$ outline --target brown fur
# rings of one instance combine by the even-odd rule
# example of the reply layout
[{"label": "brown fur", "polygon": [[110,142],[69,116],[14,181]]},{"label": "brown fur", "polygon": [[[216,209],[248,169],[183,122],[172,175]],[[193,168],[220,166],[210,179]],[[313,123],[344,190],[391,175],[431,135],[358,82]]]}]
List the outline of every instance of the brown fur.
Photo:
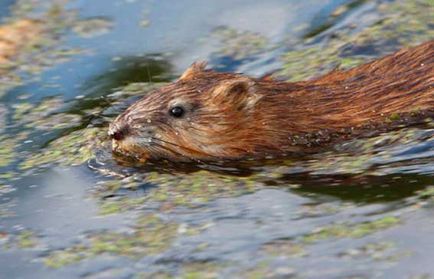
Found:
[{"label": "brown fur", "polygon": [[[233,73],[220,73],[205,69],[204,63],[195,63],[175,82],[149,94],[129,108],[112,123],[109,134],[118,133],[117,140],[113,140],[113,150],[141,159],[157,159],[166,158],[174,161],[236,159],[247,157],[264,157],[268,155],[282,155],[295,152],[310,152],[340,140],[388,129],[411,120],[420,119],[432,115],[434,108],[434,40],[415,47],[399,51],[393,54],[347,71],[333,71],[328,74],[313,80],[293,83],[275,81],[268,79],[256,79]],[[187,113],[180,119],[172,118],[168,112],[174,106],[182,106]]]}]

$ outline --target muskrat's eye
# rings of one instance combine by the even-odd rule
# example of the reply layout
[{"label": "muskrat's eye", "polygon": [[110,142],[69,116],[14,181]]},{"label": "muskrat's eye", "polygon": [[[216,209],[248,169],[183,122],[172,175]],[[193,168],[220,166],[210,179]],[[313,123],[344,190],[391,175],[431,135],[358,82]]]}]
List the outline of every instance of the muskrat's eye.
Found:
[{"label": "muskrat's eye", "polygon": [[182,117],[183,116],[185,112],[183,107],[179,106],[174,106],[176,107],[171,108],[169,112],[171,116],[178,118]]}]

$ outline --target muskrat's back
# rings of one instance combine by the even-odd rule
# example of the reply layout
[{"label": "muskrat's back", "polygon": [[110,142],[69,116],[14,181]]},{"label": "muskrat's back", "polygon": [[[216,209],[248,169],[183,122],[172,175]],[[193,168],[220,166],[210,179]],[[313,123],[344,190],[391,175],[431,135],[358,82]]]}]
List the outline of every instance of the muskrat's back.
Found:
[{"label": "muskrat's back", "polygon": [[403,124],[433,116],[434,104],[434,40],[412,48],[410,48],[346,71],[333,71],[314,80],[292,83],[263,79],[256,79],[238,74],[217,72],[205,69],[205,63],[195,63],[175,82],[150,93],[129,108],[111,124],[109,132],[113,139],[113,150],[142,160],[151,159],[168,159],[174,161],[236,159],[250,157],[280,156],[295,152],[311,152],[337,141],[363,135],[365,131],[381,131],[396,127],[396,123]]}]

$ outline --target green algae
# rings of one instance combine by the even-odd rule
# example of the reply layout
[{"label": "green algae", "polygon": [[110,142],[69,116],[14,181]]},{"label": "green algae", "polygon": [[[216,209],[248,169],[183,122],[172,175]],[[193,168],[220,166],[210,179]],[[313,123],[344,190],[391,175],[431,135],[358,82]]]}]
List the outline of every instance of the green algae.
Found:
[{"label": "green algae", "polygon": [[401,119],[401,116],[397,113],[393,113],[389,116],[388,117],[386,121],[391,122],[397,121]]},{"label": "green algae", "polygon": [[[434,22],[432,15],[432,4],[425,0],[415,0],[411,1],[405,1],[387,2],[376,6],[376,12],[380,19],[365,26],[358,26],[355,28],[348,26],[334,31],[334,34],[324,43],[318,44],[312,43],[315,38],[307,38],[290,49],[283,57],[284,67],[278,74],[286,77],[291,81],[296,81],[303,80],[326,73],[338,66],[344,69],[350,68],[358,65],[367,60],[366,55],[358,55],[356,50],[366,46],[370,46],[381,52],[380,55],[384,55],[391,51],[401,47],[408,46],[432,39],[434,36],[434,29],[430,27]],[[348,53],[344,51],[349,46],[356,51]]]},{"label": "green algae", "polygon": [[179,173],[179,174],[160,173],[155,171],[142,174],[138,173],[132,176],[122,179],[113,178],[112,180],[99,182],[93,192],[95,198],[116,195],[120,189],[127,189],[133,191],[142,185],[157,186],[151,187],[147,190],[146,196],[134,198],[128,197],[121,197],[114,199],[110,199],[102,200],[100,204],[102,208],[101,214],[107,214],[116,213],[140,207],[145,202],[156,202],[161,204],[162,208],[169,209],[177,206],[198,207],[214,199],[224,197],[233,197],[253,192],[260,188],[263,184],[252,176],[248,177],[239,177],[202,170],[186,174]]},{"label": "green algae", "polygon": [[[25,102],[20,103],[13,105],[14,111],[13,116],[14,123],[17,125],[21,125],[27,128],[32,128],[45,130],[49,130],[54,129],[58,126],[62,126],[68,127],[77,123],[77,120],[72,117],[62,117],[62,115],[68,115],[66,114],[58,114],[53,116],[49,116],[59,110],[64,106],[63,97],[50,97],[46,98],[37,104],[33,104]],[[73,124],[68,124],[71,122]],[[77,116],[79,119],[82,119]]]},{"label": "green algae", "polygon": [[16,157],[15,152],[15,147],[17,143],[15,139],[7,138],[3,135],[4,136],[0,136],[0,142],[2,143],[0,146],[0,167],[4,167],[9,165],[10,163],[14,161]]},{"label": "green algae", "polygon": [[[38,247],[41,243],[41,242],[38,236],[33,231],[26,229],[21,231],[16,234],[9,234],[4,232],[0,232],[0,240],[3,247],[2,248],[6,250],[13,249],[33,249]],[[1,217],[1,212],[0,215]]]},{"label": "green algae", "polygon": [[[0,142],[2,143],[0,146],[0,168],[8,166],[12,163],[16,161],[18,158],[19,153],[16,151],[21,142],[25,140],[28,136],[28,132],[24,131],[13,137],[6,135],[0,135]],[[6,179],[14,177],[15,172],[9,171],[1,174],[0,179]]]},{"label": "green algae", "polygon": [[125,99],[126,98],[134,96],[146,94],[146,92],[149,92],[163,86],[167,84],[167,83],[160,82],[156,83],[140,82],[133,82],[121,88],[121,90],[111,94],[107,96],[113,100],[114,104],[120,103],[124,101]]},{"label": "green algae", "polygon": [[433,199],[434,197],[434,186],[430,186],[423,190],[418,192],[418,197],[422,199]]},{"label": "green algae", "polygon": [[56,165],[70,166],[79,165],[94,157],[94,151],[97,145],[101,143],[102,134],[105,134],[105,131],[98,128],[89,128],[91,127],[82,130],[78,130],[52,141],[46,148],[39,153],[31,155],[19,164],[19,170],[26,170],[38,167],[52,165]]},{"label": "green algae", "polygon": [[106,18],[96,17],[98,18],[90,18],[73,23],[72,30],[74,32],[81,37],[86,38],[90,38],[104,34],[110,32],[113,27],[113,23],[110,19]]},{"label": "green algae", "polygon": [[320,241],[339,238],[360,238],[373,233],[395,226],[401,222],[399,218],[392,216],[388,216],[372,221],[354,224],[335,224],[323,227],[301,237],[301,243],[311,244]]},{"label": "green algae", "polygon": [[218,278],[218,270],[222,268],[223,267],[215,263],[207,262],[192,262],[183,265],[180,273],[179,277],[185,279],[207,279]]},{"label": "green algae", "polygon": [[340,257],[349,258],[355,258],[364,257],[362,258],[370,257],[375,260],[379,259],[384,258],[384,253],[392,248],[396,247],[396,243],[392,242],[375,242],[371,243],[368,243],[362,246],[348,250],[343,252],[339,255]]},{"label": "green algae", "polygon": [[[7,22],[22,19],[27,19],[31,18],[37,20],[41,26],[43,31],[27,45],[6,65],[2,65],[2,73],[0,77],[0,97],[11,89],[37,77],[41,72],[49,67],[67,60],[72,56],[80,52],[72,49],[59,49],[62,37],[72,26],[75,21],[77,16],[75,12],[64,8],[67,1],[57,1],[54,3],[46,5],[41,9],[40,5],[36,5],[33,0],[19,0],[11,7],[10,11],[11,15],[3,21]],[[30,73],[30,76],[26,76],[24,81],[21,73]]]},{"label": "green algae", "polygon": [[394,156],[392,152],[396,152],[396,147],[400,146],[413,145],[417,143],[425,141],[427,136],[423,135],[431,130],[412,128],[405,128],[397,131],[393,131],[369,138],[357,139],[335,146],[333,151],[324,152],[319,155],[315,155],[311,160],[302,163],[308,172],[319,174],[362,174],[381,175],[383,172],[377,168],[372,167],[384,161],[386,165],[388,160]]},{"label": "green algae", "polygon": [[76,263],[89,257],[85,246],[81,245],[76,245],[76,246],[66,249],[68,250],[52,252],[49,256],[43,259],[43,263],[48,267],[53,268],[61,268],[61,267]]},{"label": "green algae", "polygon": [[25,125],[26,128],[34,128],[38,130],[47,131],[52,131],[58,129],[65,129],[72,128],[80,126],[82,121],[82,117],[78,115],[74,114],[62,113],[57,113],[46,117],[32,122]]},{"label": "green algae", "polygon": [[359,247],[348,249],[340,253],[339,257],[347,259],[371,259],[376,261],[380,261],[395,262],[402,258],[410,255],[409,251],[402,251],[396,250],[397,246],[396,242],[386,241],[382,241],[378,242],[373,242],[367,243]]},{"label": "green algae", "polygon": [[152,183],[159,186],[149,191],[148,195],[149,199],[161,202],[166,202],[176,206],[185,206],[194,207],[206,203],[215,198],[239,196],[240,195],[250,193],[257,189],[258,185],[252,177],[238,177],[218,174],[203,170],[186,175],[175,175],[151,173],[146,177],[148,183]]},{"label": "green algae", "polygon": [[0,104],[0,132],[5,128],[6,124],[6,116],[8,112],[8,110],[4,105]]},{"label": "green algae", "polygon": [[298,257],[302,257],[307,255],[305,248],[302,244],[294,242],[293,240],[285,239],[281,239],[264,244],[261,248],[263,251],[273,256],[277,256]]},{"label": "green algae", "polygon": [[334,47],[325,48],[321,46],[315,46],[291,51],[285,54],[283,58],[285,65],[283,69],[279,74],[288,77],[289,81],[298,81],[310,78],[319,74],[323,74],[335,68],[341,62],[341,66],[349,67],[358,65],[362,63],[364,59],[356,58],[350,58],[340,59],[338,49],[337,47],[333,48]]},{"label": "green algae", "polygon": [[15,188],[10,185],[6,184],[1,184],[0,182],[0,197],[5,194],[15,191]]},{"label": "green algae", "polygon": [[155,279],[172,279],[173,277],[170,273],[161,271],[159,272],[140,272],[134,275],[133,279],[150,279],[148,278]]},{"label": "green algae", "polygon": [[257,266],[244,271],[239,274],[240,278],[255,279],[270,278],[296,278],[297,276],[295,269],[286,266],[284,267],[271,268],[269,262],[265,261],[261,261]]},{"label": "green algae", "polygon": [[19,248],[24,249],[33,248],[38,245],[36,244],[38,243],[37,238],[33,232],[28,230],[27,230],[20,232],[20,233],[17,237],[17,244]]},{"label": "green algae", "polygon": [[122,197],[112,200],[104,200],[99,203],[99,215],[104,215],[117,214],[123,212],[128,211],[142,207],[144,203],[148,200],[148,197],[144,196],[142,197],[135,198],[129,197]]},{"label": "green algae", "polygon": [[211,38],[217,38],[221,45],[218,51],[218,55],[229,56],[238,60],[246,58],[264,51],[268,44],[267,38],[260,34],[248,31],[240,31],[231,27],[226,26],[222,26],[214,30],[211,34]]},{"label": "green algae", "polygon": [[434,186],[430,186],[420,191],[418,191],[417,196],[420,201],[422,201],[423,202],[419,204],[426,207],[434,207]]},{"label": "green algae", "polygon": [[45,265],[52,268],[59,268],[86,259],[92,258],[102,254],[111,254],[120,256],[124,256],[132,258],[139,258],[148,255],[158,254],[170,247],[177,234],[178,225],[169,221],[165,221],[154,215],[144,215],[139,218],[131,233],[104,232],[87,235],[85,242],[66,248],[62,250],[52,251],[48,256],[43,259]]}]

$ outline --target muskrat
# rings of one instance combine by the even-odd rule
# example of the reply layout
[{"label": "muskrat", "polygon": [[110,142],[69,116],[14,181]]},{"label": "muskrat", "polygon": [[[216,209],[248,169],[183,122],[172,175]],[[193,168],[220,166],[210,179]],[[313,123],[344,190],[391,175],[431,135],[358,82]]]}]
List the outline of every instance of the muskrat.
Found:
[{"label": "muskrat", "polygon": [[212,161],[283,156],[295,153],[315,152],[336,142],[362,136],[371,135],[417,120],[431,119],[434,109],[434,40],[412,48],[404,49],[382,58],[346,71],[334,70],[327,74],[311,80],[298,82],[286,82],[269,79],[257,79],[234,73],[222,73],[207,69],[205,63],[197,62],[187,69],[177,81],[147,94],[115,119],[109,128],[113,151],[139,160],[164,159],[171,161]]}]

